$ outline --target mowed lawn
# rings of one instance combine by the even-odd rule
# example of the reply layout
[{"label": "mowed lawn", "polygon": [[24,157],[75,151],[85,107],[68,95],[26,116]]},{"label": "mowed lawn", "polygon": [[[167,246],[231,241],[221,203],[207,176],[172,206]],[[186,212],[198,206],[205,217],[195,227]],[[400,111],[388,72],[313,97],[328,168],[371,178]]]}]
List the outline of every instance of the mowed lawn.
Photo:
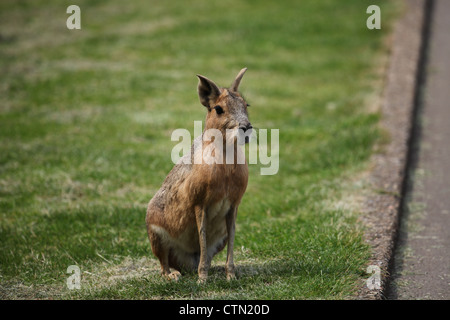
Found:
[{"label": "mowed lawn", "polygon": [[[368,276],[365,271],[371,249],[363,242],[357,198],[364,186],[354,182],[368,167],[368,160],[380,140],[378,101],[381,94],[383,70],[388,54],[387,40],[394,17],[401,11],[397,2],[377,1],[382,11],[382,30],[367,30],[366,25],[368,2],[359,0],[333,1],[118,1],[75,1],[81,8],[81,30],[66,29],[67,3],[55,0],[29,1],[2,0],[0,4],[0,297],[40,299],[175,299],[343,299],[350,298]],[[249,67],[240,88],[250,104],[249,112],[252,125],[261,129],[279,129],[279,172],[270,176],[260,174],[261,164],[250,165],[249,185],[238,212],[235,246],[236,280],[227,282],[224,271],[225,253],[215,257],[207,284],[199,285],[195,274],[187,274],[177,283],[161,279],[158,260],[152,255],[144,221],[147,204],[171,169],[172,131],[184,127],[193,134],[194,120],[205,120],[205,109],[198,101],[196,73],[204,75],[227,87],[242,67]],[[77,265],[81,271],[81,290],[69,290],[66,285],[69,265]]]}]

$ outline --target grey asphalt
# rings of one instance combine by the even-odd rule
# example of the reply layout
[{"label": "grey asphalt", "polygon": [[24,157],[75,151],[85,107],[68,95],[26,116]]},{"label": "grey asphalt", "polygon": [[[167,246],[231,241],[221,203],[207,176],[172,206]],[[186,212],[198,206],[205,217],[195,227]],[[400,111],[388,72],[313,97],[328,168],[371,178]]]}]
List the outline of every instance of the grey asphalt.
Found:
[{"label": "grey asphalt", "polygon": [[425,57],[424,74],[420,92],[412,146],[412,151],[406,192],[400,224],[400,229],[391,277],[391,283],[387,299],[450,299],[450,0],[432,0],[431,23],[428,35],[428,44]]}]

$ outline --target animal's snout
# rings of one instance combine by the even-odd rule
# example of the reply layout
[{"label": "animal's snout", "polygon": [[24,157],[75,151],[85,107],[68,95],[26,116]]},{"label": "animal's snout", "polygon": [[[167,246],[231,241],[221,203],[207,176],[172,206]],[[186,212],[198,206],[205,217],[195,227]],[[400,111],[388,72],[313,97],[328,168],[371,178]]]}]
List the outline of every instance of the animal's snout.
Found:
[{"label": "animal's snout", "polygon": [[253,128],[251,124],[252,123],[248,123],[244,125],[240,125],[239,129],[243,131],[244,132],[248,131],[246,130],[251,130]]},{"label": "animal's snout", "polygon": [[244,123],[246,124],[241,124],[239,127],[239,132],[240,130],[241,134],[239,134],[239,140],[238,140],[240,144],[249,143],[250,139],[250,135],[252,134],[252,130],[251,129],[253,128],[251,124],[252,123]]}]

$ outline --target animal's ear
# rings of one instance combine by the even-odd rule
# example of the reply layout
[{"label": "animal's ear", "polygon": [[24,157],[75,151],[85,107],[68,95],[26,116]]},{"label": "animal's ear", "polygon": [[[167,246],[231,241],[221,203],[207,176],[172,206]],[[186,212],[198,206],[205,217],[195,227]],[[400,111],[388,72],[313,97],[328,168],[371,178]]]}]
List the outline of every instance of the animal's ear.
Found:
[{"label": "animal's ear", "polygon": [[231,90],[232,91],[237,92],[238,90],[239,85],[243,76],[247,70],[247,68],[242,68],[244,69],[241,69],[230,88]]},{"label": "animal's ear", "polygon": [[219,97],[220,93],[220,90],[216,84],[211,80],[203,76],[199,75],[196,76],[199,78],[198,90],[198,94],[200,99],[200,101],[205,107],[209,108],[209,101],[211,100],[215,100]]}]

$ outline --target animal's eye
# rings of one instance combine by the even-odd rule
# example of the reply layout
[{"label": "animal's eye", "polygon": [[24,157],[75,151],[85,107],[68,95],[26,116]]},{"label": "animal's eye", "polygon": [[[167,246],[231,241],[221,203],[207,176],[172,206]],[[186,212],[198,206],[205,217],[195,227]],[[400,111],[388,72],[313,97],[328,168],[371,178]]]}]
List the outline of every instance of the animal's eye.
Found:
[{"label": "animal's eye", "polygon": [[215,109],[217,114],[219,115],[223,113],[224,113],[224,111],[221,106],[215,106],[214,109]]},{"label": "animal's eye", "polygon": [[247,103],[246,106],[249,107],[250,107],[250,104]]}]

